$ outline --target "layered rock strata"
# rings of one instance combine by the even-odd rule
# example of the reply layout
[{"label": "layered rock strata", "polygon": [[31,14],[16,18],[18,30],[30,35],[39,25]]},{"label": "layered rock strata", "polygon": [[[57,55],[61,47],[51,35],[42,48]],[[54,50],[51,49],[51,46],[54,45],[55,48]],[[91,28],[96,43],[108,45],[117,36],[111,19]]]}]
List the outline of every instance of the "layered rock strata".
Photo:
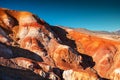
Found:
[{"label": "layered rock strata", "polygon": [[[43,20],[39,18],[35,15],[29,12],[11,10],[3,8],[0,8],[0,71],[2,74],[0,75],[0,79],[5,80],[12,80],[10,79],[18,80],[19,77],[22,80],[27,79],[31,80],[35,79],[36,80],[44,79],[57,80],[100,80],[100,79],[104,80],[109,79],[118,80],[120,79],[119,70],[119,49],[120,51],[119,46],[120,42],[118,41],[105,39],[88,34],[81,33],[73,30],[71,29],[62,28],[57,26],[52,26],[47,23]],[[6,75],[8,71],[12,73],[7,75]],[[16,77],[14,75],[17,73]]]}]

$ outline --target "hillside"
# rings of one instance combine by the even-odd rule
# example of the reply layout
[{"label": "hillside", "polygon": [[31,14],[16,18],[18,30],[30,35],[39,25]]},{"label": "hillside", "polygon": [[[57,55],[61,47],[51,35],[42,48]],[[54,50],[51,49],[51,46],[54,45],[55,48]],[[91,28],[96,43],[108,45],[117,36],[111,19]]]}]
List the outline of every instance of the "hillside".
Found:
[{"label": "hillside", "polygon": [[[115,80],[120,80],[120,46],[119,35],[110,33],[104,33],[80,30],[78,31],[74,29],[71,29],[58,26],[53,26],[49,24],[35,15],[29,12],[23,11],[19,11],[11,10],[3,8],[0,8],[0,74],[0,79],[3,80],[24,80],[28,79],[31,80],[110,80],[108,79]],[[105,36],[108,35],[110,36]]]}]

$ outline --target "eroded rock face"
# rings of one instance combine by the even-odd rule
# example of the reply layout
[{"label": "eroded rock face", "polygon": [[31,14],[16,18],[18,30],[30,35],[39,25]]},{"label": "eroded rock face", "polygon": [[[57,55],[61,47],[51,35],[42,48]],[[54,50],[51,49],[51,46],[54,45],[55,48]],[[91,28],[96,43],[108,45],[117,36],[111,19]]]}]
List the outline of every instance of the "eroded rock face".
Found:
[{"label": "eroded rock face", "polygon": [[[91,36],[90,34],[86,34],[78,32],[73,31],[75,30],[70,30],[66,29],[67,33],[68,31],[67,37],[70,39],[74,40],[77,47],[76,47],[77,49],[76,50],[81,53],[91,56],[93,59],[94,62],[95,60],[95,64],[94,68],[98,73],[100,76],[108,78],[114,80],[118,80],[120,79],[119,76],[120,76],[119,73],[118,74],[119,70],[119,59],[118,59],[120,51],[120,42],[115,40],[116,41],[111,40],[108,40],[103,38],[99,38],[95,36]],[[116,72],[117,70],[118,72]]]},{"label": "eroded rock face", "polygon": [[[17,76],[23,79],[24,76],[27,79],[31,80],[35,79],[36,80],[42,79],[61,80],[65,79],[66,80],[97,80],[106,78],[109,79],[119,80],[119,69],[119,60],[120,62],[119,55],[119,42],[96,37],[88,34],[84,34],[79,32],[77,32],[71,29],[63,29],[59,27],[55,27],[51,26],[41,19],[40,19],[33,14],[29,12],[23,12],[5,9],[4,8],[0,8],[0,67],[1,65],[0,70],[1,71],[5,72],[1,75],[0,74],[0,79],[6,79],[2,76],[7,76],[7,80],[11,80],[15,73],[18,72]],[[9,71],[13,74],[10,74],[6,75],[6,72],[10,72]],[[35,78],[31,77],[28,78],[28,76],[35,76]],[[13,77],[14,80],[17,80],[17,78]],[[26,74],[23,76],[22,73]]]},{"label": "eroded rock face", "polygon": [[99,79],[97,75],[93,73],[95,71],[89,70],[86,69],[86,72],[85,72],[81,70],[73,71],[75,70],[65,70],[63,73],[63,78],[66,80],[99,80],[100,78]]}]

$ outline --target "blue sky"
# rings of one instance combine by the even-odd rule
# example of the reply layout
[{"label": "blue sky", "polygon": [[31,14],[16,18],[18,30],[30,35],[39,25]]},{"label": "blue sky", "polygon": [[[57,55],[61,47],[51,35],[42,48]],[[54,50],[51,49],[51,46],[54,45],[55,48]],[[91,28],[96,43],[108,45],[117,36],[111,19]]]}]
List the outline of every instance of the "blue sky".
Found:
[{"label": "blue sky", "polygon": [[91,30],[96,30],[112,31],[120,29],[120,4],[119,0],[0,0],[0,7],[8,8],[16,10],[29,11],[39,16],[39,17],[43,19],[47,22],[52,25],[59,25],[68,27],[79,28],[85,28]]}]

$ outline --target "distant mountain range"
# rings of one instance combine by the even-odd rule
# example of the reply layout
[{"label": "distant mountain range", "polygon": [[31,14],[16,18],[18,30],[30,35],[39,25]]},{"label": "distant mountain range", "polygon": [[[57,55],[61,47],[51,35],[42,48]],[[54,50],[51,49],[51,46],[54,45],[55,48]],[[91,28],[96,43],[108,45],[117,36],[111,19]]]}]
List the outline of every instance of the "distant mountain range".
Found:
[{"label": "distant mountain range", "polygon": [[116,30],[118,31],[114,31],[113,33],[118,34],[120,35],[120,30]]}]

